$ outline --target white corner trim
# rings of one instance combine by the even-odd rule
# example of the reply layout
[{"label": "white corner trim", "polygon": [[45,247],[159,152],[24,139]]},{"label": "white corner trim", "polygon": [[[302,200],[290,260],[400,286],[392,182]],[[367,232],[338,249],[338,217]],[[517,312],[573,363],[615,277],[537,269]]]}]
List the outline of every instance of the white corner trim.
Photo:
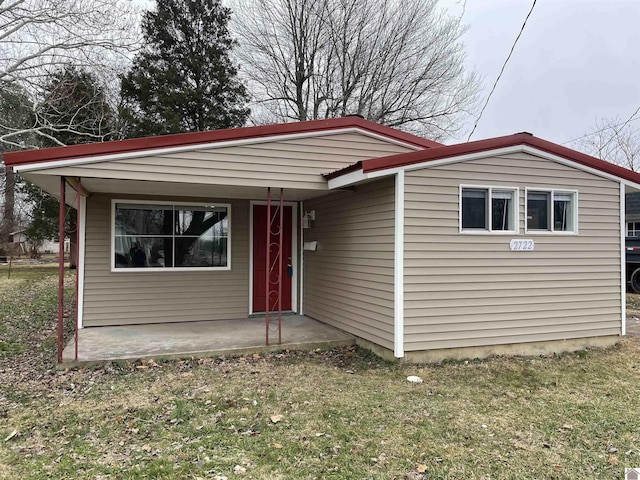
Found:
[{"label": "white corner trim", "polygon": [[395,189],[395,224],[394,247],[394,357],[399,358],[404,357],[404,195],[404,179],[404,171],[401,171],[396,174]]},{"label": "white corner trim", "polygon": [[85,253],[86,231],[87,205],[87,198],[81,195],[80,202],[80,220],[79,218],[80,228],[78,234],[78,257],[76,260],[76,266],[78,278],[77,315],[78,329],[82,329],[83,327],[84,286],[85,276]]},{"label": "white corner trim", "polygon": [[304,315],[303,305],[304,293],[304,228],[303,222],[304,210],[304,205],[303,201],[299,201],[300,209],[298,216],[300,233],[300,238],[299,242],[301,246],[300,251],[300,256],[299,263],[300,261],[299,272],[300,272],[299,279],[300,291],[299,306],[298,311],[299,315]]},{"label": "white corner trim", "polygon": [[625,206],[626,199],[626,195],[625,185],[622,181],[620,184],[620,241],[621,247],[620,251],[621,259],[621,276],[620,280],[621,292],[621,334],[622,336],[626,335],[626,247],[626,220],[625,216],[626,204]]},{"label": "white corner trim", "polygon": [[259,137],[186,145],[180,146],[162,147],[145,150],[140,150],[111,154],[105,154],[93,156],[20,165],[15,165],[14,170],[20,172],[43,170],[62,167],[77,166],[94,163],[176,153],[179,152],[249,145],[263,143],[327,136],[348,133],[356,133],[414,150],[420,150],[424,148],[357,127],[347,127],[327,130],[280,135],[274,135]]}]

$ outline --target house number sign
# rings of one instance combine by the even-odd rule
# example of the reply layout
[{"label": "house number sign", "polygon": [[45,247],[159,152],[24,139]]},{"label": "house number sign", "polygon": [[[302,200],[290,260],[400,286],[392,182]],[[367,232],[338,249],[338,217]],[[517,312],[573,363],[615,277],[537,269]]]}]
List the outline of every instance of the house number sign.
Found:
[{"label": "house number sign", "polygon": [[530,239],[511,239],[510,242],[510,251],[533,251],[535,247],[534,241]]}]

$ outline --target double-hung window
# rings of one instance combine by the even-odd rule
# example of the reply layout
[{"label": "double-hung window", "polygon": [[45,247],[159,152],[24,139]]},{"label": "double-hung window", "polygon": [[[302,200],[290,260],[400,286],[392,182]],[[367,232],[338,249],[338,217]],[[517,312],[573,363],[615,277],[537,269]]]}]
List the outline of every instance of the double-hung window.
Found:
[{"label": "double-hung window", "polygon": [[578,221],[577,192],[551,189],[551,190],[528,189],[526,192],[526,230],[533,232],[570,233],[577,233]]},{"label": "double-hung window", "polygon": [[509,187],[460,186],[460,231],[464,233],[482,233],[486,232],[503,233],[513,233],[518,231],[517,217],[518,189]]},{"label": "double-hung window", "polygon": [[149,202],[113,201],[113,268],[117,270],[140,269],[160,269],[164,270],[191,269],[228,269],[230,265],[230,249],[229,232],[230,206],[225,204],[165,204]]}]

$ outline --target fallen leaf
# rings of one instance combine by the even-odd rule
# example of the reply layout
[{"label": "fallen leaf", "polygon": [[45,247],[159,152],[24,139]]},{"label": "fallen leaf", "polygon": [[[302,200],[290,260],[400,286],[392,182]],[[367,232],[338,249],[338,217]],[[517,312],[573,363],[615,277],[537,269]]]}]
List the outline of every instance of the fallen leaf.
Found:
[{"label": "fallen leaf", "polygon": [[19,434],[18,430],[14,429],[4,440],[4,442],[7,442]]},{"label": "fallen leaf", "polygon": [[618,465],[618,461],[617,456],[613,455],[610,455],[608,458],[608,463],[614,465]]},{"label": "fallen leaf", "polygon": [[424,464],[420,464],[416,467],[416,471],[419,473],[423,473],[426,472],[427,468],[428,467]]},{"label": "fallen leaf", "polygon": [[283,417],[282,415],[272,415],[270,418],[273,424],[278,423],[282,421]]},{"label": "fallen leaf", "polygon": [[273,446],[274,448],[279,449],[283,448],[282,444],[278,443],[274,443]]},{"label": "fallen leaf", "polygon": [[528,447],[525,443],[518,440],[517,439],[514,443],[514,447],[517,449],[528,450]]},{"label": "fallen leaf", "polygon": [[558,465],[554,465],[554,469],[557,471],[562,471],[563,469],[562,465],[556,464]]},{"label": "fallen leaf", "polygon": [[566,430],[572,430],[574,429],[573,425],[569,424],[563,424],[561,428],[561,429]]}]

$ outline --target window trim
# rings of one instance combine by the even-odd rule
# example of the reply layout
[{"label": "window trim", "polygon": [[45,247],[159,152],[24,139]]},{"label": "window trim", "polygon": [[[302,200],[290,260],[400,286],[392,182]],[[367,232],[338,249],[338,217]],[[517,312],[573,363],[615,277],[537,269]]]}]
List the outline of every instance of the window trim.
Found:
[{"label": "window trim", "polygon": [[[636,220],[628,221],[625,220],[626,226],[625,233],[625,237],[628,238],[640,238],[640,228],[638,229],[634,228],[633,226],[630,230],[629,228],[629,224],[630,225],[640,224],[640,220]],[[630,232],[636,233],[639,235],[629,235]]]},{"label": "window trim", "polygon": [[[520,212],[520,188],[518,187],[503,185],[486,185],[464,184],[460,184],[458,198],[459,199],[458,212],[459,233],[467,235],[512,235],[520,233],[519,210]],[[499,190],[510,191],[514,193],[513,223],[515,228],[511,230],[493,230],[492,225],[491,218],[488,219],[487,229],[463,229],[462,216],[462,198],[463,189],[480,189],[488,191],[489,205],[489,211],[491,211],[492,190]]]},{"label": "window trim", "polygon": [[[231,271],[232,249],[232,219],[231,204],[214,201],[204,202],[192,202],[127,199],[119,198],[111,200],[111,226],[110,231],[111,241],[110,254],[111,258],[110,263],[110,268],[112,273],[126,273],[135,272],[140,273],[163,272],[198,272],[221,271]],[[115,263],[115,209],[117,203],[156,205],[172,206],[175,210],[175,206],[196,206],[205,207],[209,206],[213,203],[217,207],[226,207],[228,224],[227,229],[227,265],[223,267],[164,267],[142,268],[116,268]]]},{"label": "window trim", "polygon": [[[578,211],[579,194],[578,190],[552,187],[525,187],[524,210],[525,234],[546,235],[578,235],[579,231],[579,222]],[[551,197],[551,206],[550,211],[551,215],[550,224],[550,229],[545,230],[529,229],[528,224],[528,193],[530,192],[550,193]],[[556,230],[555,231],[553,215],[553,209],[554,195],[557,193],[571,194],[573,197],[573,202],[572,211],[574,222],[573,229],[568,231]]]}]

